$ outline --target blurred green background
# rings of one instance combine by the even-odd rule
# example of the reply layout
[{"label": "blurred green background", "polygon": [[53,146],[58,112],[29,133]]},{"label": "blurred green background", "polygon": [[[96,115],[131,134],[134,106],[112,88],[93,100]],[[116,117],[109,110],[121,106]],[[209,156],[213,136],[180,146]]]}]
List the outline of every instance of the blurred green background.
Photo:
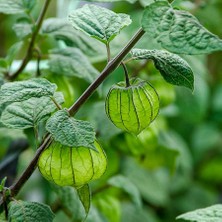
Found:
[{"label": "blurred green background", "polygon": [[[105,113],[104,103],[107,92],[113,84],[124,79],[124,74],[121,66],[106,79],[98,90],[78,112],[77,117],[84,120],[88,120],[93,123],[99,140],[106,152],[108,160],[108,169],[104,176],[99,180],[90,184],[93,196],[92,200],[93,204],[87,222],[136,222],[171,222],[182,213],[222,202],[222,61],[222,52],[217,52],[210,55],[190,56],[182,56],[192,68],[195,76],[195,88],[193,93],[186,88],[172,86],[165,82],[150,61],[140,61],[132,62],[127,65],[131,76],[138,76],[149,81],[156,89],[160,97],[161,108],[159,116],[150,126],[137,137],[120,131],[110,122]],[[105,50],[102,44],[72,29],[66,21],[69,12],[83,5],[87,1],[63,0],[51,1],[47,16],[38,36],[37,45],[41,52],[40,73],[36,71],[37,64],[35,58],[30,62],[18,79],[27,79],[39,75],[48,79],[58,85],[58,90],[63,92],[66,100],[65,106],[69,107],[87,87],[90,80],[81,75],[70,67],[66,69],[55,65],[55,49],[67,51],[67,47],[72,48],[79,48],[98,71],[102,70],[106,64]],[[36,20],[43,4],[44,0],[38,0],[30,13],[30,18],[23,14],[15,15],[0,14],[0,73],[3,77],[6,68],[13,72],[18,66],[24,56],[32,30],[30,19]],[[82,208],[74,190],[68,187],[62,188],[56,187],[44,180],[37,170],[24,187],[18,197],[22,199],[42,202],[50,205],[56,216],[55,221],[78,221],[83,217]],[[0,179],[7,175],[9,185],[24,170],[32,158],[36,148],[33,130],[22,131],[7,129],[0,127]],[[222,0],[198,0],[188,1],[174,0],[174,6],[189,11],[197,17],[202,25],[222,39]],[[99,4],[115,11],[129,14],[133,21],[130,26],[122,30],[121,34],[111,43],[112,56],[118,53],[140,26],[140,21],[144,6],[151,1],[144,0],[136,1],[127,1]],[[135,47],[148,49],[161,48],[155,41],[145,36]],[[39,134],[39,142],[44,132],[44,123]],[[12,46],[16,45],[15,53],[11,54]],[[9,66],[9,54],[13,61]]]}]

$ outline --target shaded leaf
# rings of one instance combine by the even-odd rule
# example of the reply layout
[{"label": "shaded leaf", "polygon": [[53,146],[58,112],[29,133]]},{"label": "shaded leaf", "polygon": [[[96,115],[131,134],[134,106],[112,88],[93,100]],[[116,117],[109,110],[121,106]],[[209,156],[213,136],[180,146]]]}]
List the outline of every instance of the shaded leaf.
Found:
[{"label": "shaded leaf", "polygon": [[121,214],[122,212],[121,222],[137,222],[135,221],[142,222],[159,222],[159,220],[155,217],[157,217],[153,211],[148,208],[150,207],[146,206],[146,207],[141,209],[135,208],[133,204],[127,203],[123,203],[121,207]]},{"label": "shaded leaf", "polygon": [[[98,193],[94,199],[93,197],[93,202],[97,208],[99,212],[100,212],[104,219],[104,221],[115,222],[120,221],[121,216],[120,201],[117,197],[114,196],[109,194],[109,193],[104,191],[99,195]],[[90,217],[90,214],[89,215]]]},{"label": "shaded leaf", "polygon": [[85,185],[78,189],[77,190],[78,195],[81,202],[85,210],[86,216],[87,218],[90,209],[91,201],[91,193],[90,188],[88,184],[85,184]]},{"label": "shaded leaf", "polygon": [[20,22],[18,23],[17,23],[13,25],[13,29],[15,32],[18,38],[22,39],[23,38],[31,34],[32,32],[32,28],[33,28],[32,24],[30,24],[26,22]]},{"label": "shaded leaf", "polygon": [[86,35],[80,31],[72,28],[72,26],[66,19],[56,18],[51,18],[47,19],[43,22],[42,31],[45,34],[52,36],[57,40],[61,40],[64,41],[67,46],[75,47],[80,49],[83,53],[89,57],[90,61],[96,61],[106,59],[106,51],[102,43],[97,41],[96,39],[93,39]]},{"label": "shaded leaf", "polygon": [[181,215],[176,218],[177,219],[182,219],[187,221],[198,222],[221,222],[222,214],[222,204],[218,204],[206,208],[198,209],[194,211],[189,212]]},{"label": "shaded leaf", "polygon": [[134,59],[149,59],[153,60],[156,67],[167,82],[176,85],[184,86],[193,90],[194,86],[194,78],[192,70],[188,64],[187,62],[177,55],[161,50],[155,50],[137,49],[133,49],[132,51],[132,55]]},{"label": "shaded leaf", "polygon": [[36,0],[0,0],[0,11],[1,13],[10,14],[20,14],[25,13],[29,11],[34,7]]},{"label": "shaded leaf", "polygon": [[68,111],[66,110],[58,110],[53,116],[49,118],[46,124],[46,127],[47,131],[51,133],[54,139],[64,145],[66,145],[72,147],[87,147],[93,149],[95,149],[94,144],[95,138],[95,134],[94,130],[92,126],[89,122],[80,120],[77,120],[72,117],[70,117]]},{"label": "shaded leaf", "polygon": [[109,179],[108,183],[113,186],[123,189],[126,193],[130,195],[135,205],[140,208],[142,207],[142,203],[140,194],[136,186],[127,178],[121,175],[117,175]]},{"label": "shaded leaf", "polygon": [[33,97],[37,97],[38,98],[44,96],[53,96],[54,93],[56,89],[56,85],[51,83],[47,80],[43,78],[36,78],[32,79],[23,81],[17,81],[3,84],[1,87],[0,92],[0,106],[1,106],[7,103],[7,104],[15,102],[20,102],[28,99]]},{"label": "shaded leaf", "polygon": [[7,54],[6,59],[9,64],[11,64],[14,59],[19,51],[22,47],[23,46],[23,42],[21,41],[19,42],[18,42],[12,45],[7,52]]},{"label": "shaded leaf", "polygon": [[68,48],[58,50],[54,50],[50,56],[49,66],[51,71],[55,73],[60,75],[71,76],[75,76],[79,78],[82,78],[88,81],[88,82],[92,82],[99,74],[99,73],[91,64],[87,58],[79,49],[75,48],[67,47]]},{"label": "shaded leaf", "polygon": [[[113,2],[124,1],[122,0],[87,0],[85,1],[92,2]],[[134,3],[138,0],[125,0],[125,1],[130,3]]]},{"label": "shaded leaf", "polygon": [[218,37],[210,32],[200,24],[198,20],[191,14],[189,12],[173,9],[170,4],[166,1],[157,1],[147,6],[144,12],[142,20],[142,26],[145,31],[158,42],[162,45],[162,47],[172,52],[180,54],[194,54],[209,53],[215,51],[222,50],[222,40]]},{"label": "shaded leaf", "polygon": [[119,14],[105,8],[94,5],[87,5],[89,4],[85,5],[80,9],[76,10],[69,15],[69,20],[75,29],[81,30],[91,37],[95,38],[104,43],[110,42],[117,34],[119,34],[120,30],[131,23],[131,19],[128,15],[119,13]]},{"label": "shaded leaf", "polygon": [[79,199],[77,191],[75,188],[68,186],[63,187],[57,186],[56,187],[55,191],[58,196],[58,197],[63,208],[67,212],[71,215],[72,215],[72,219],[75,221],[79,221],[83,220],[84,210],[80,200]]},{"label": "shaded leaf", "polygon": [[169,196],[169,181],[168,175],[166,175],[161,171],[149,171],[145,169],[140,166],[132,159],[129,158],[124,161],[123,166],[123,175],[127,177],[138,189],[142,197],[147,201],[155,205],[161,206],[165,206],[167,203]]},{"label": "shaded leaf", "polygon": [[[18,129],[25,129],[29,128],[34,127],[41,121],[48,117],[52,112],[56,110],[56,106],[50,97],[42,97],[38,98],[31,98],[27,100],[21,102],[17,102],[13,103],[6,107],[4,111],[2,113],[1,120],[2,122],[6,127]],[[64,100],[62,93],[55,93],[54,98],[57,102],[59,104],[63,104]]]},{"label": "shaded leaf", "polygon": [[49,206],[47,206],[47,205],[35,202],[30,202],[24,201],[18,200],[20,201],[14,201],[10,202],[9,207],[9,221],[13,222],[30,221],[37,221],[52,222],[54,217],[54,215]]}]

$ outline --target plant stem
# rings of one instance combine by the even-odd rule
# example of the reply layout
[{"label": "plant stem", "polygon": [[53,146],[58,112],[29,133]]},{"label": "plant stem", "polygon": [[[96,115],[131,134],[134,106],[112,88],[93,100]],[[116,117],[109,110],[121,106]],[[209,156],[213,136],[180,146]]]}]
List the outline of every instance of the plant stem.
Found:
[{"label": "plant stem", "polygon": [[[141,29],[138,30],[138,31],[132,38],[129,42],[120,52],[115,58],[110,61],[98,77],[85,91],[73,105],[69,108],[69,112],[71,116],[73,116],[92,94],[108,75],[117,68],[124,58],[132,48],[139,40],[144,34],[145,32]],[[11,192],[11,197],[16,196],[22,187],[25,183],[30,177],[36,168],[38,160],[42,152],[51,144],[52,140],[51,136],[48,134],[43,141],[41,145],[38,149],[34,157],[28,166],[22,174],[15,183],[11,186],[9,188]],[[2,198],[0,199],[0,206],[3,202]]]},{"label": "plant stem", "polygon": [[129,76],[128,75],[128,71],[126,66],[125,63],[121,62],[121,64],[124,70],[125,77],[126,87],[129,87],[130,85]]},{"label": "plant stem", "polygon": [[137,31],[137,32],[132,38],[129,42],[120,52],[120,53],[109,62],[101,73],[98,77],[84,92],[74,104],[69,108],[69,112],[72,117],[87,100],[97,88],[109,74],[115,70],[120,64],[124,58],[144,34],[145,32],[142,28]]},{"label": "plant stem", "polygon": [[51,0],[45,0],[45,3],[39,16],[36,23],[35,28],[30,41],[25,57],[23,60],[21,65],[16,72],[10,75],[10,73],[7,77],[8,80],[12,81],[17,78],[17,77],[24,69],[32,57],[33,50],[35,43],[35,41],[37,37],[43,21],[43,19],[45,15]]},{"label": "plant stem", "polygon": [[61,110],[63,108],[59,105],[61,104],[58,104],[54,97],[52,96],[50,97],[53,103],[54,103],[58,110]]},{"label": "plant stem", "polygon": [[111,54],[109,42],[107,43],[106,43],[107,57],[107,58],[108,63],[111,59]]}]

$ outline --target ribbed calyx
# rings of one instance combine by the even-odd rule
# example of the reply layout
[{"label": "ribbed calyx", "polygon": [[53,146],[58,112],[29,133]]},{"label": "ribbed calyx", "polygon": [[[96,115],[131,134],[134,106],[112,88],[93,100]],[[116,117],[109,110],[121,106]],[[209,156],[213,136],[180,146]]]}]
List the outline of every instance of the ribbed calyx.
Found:
[{"label": "ribbed calyx", "polygon": [[77,147],[79,148],[65,146],[58,142],[54,142],[45,150],[44,150],[39,159],[38,166],[41,173],[46,179],[60,186],[73,186],[78,188],[91,181],[97,179],[101,177],[105,171],[107,166],[107,161],[106,156],[102,148],[96,140],[94,144],[97,150],[97,151],[84,147]]},{"label": "ribbed calyx", "polygon": [[137,135],[148,126],[155,119],[158,114],[159,110],[159,98],[157,93],[155,90],[148,82],[138,78],[130,79],[130,86],[125,88],[125,82],[121,82],[111,87],[107,96],[106,101],[106,112],[108,116],[115,126],[123,130]]}]

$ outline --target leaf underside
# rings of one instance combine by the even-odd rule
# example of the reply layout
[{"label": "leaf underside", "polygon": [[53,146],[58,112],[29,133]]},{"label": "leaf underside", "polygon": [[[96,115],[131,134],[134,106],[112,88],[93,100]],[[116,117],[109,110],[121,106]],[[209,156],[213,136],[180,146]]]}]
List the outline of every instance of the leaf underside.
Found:
[{"label": "leaf underside", "polygon": [[187,62],[177,55],[161,50],[155,50],[137,49],[133,49],[132,52],[132,57],[135,59],[150,59],[154,61],[155,66],[160,72],[164,79],[168,82],[174,85],[184,86],[191,89],[192,91],[194,88],[194,78],[192,70],[188,64]]},{"label": "leaf underside", "polygon": [[181,215],[176,218],[177,219],[182,219],[187,221],[196,222],[221,222],[222,214],[222,204],[218,204],[206,208],[198,209],[194,211],[189,212]]}]

